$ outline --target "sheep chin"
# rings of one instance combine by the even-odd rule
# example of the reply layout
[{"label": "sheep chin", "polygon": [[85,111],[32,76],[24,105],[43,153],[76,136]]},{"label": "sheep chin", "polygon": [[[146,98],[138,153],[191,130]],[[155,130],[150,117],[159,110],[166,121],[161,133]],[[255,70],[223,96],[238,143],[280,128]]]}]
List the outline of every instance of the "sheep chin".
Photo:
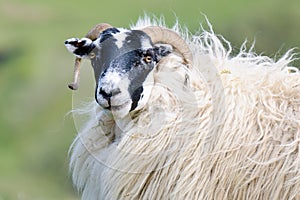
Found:
[{"label": "sheep chin", "polygon": [[120,119],[125,117],[129,114],[131,107],[132,101],[130,100],[126,101],[125,103],[117,105],[111,105],[111,111],[114,117],[115,118]]}]

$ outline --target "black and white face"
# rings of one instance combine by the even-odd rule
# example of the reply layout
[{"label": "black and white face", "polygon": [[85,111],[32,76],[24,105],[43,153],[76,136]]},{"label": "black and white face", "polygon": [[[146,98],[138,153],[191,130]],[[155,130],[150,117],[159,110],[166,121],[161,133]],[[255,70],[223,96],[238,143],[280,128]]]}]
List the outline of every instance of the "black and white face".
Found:
[{"label": "black and white face", "polygon": [[120,117],[129,113],[129,112],[142,107],[151,92],[152,87],[152,71],[159,60],[155,54],[155,50],[151,48],[145,50],[139,49],[128,52],[124,54],[112,61],[107,69],[100,75],[96,92],[96,99],[99,104],[104,108],[111,109],[114,114]]},{"label": "black and white face", "polygon": [[[151,93],[152,87],[152,74],[153,70],[161,58],[169,54],[172,49],[169,45],[163,45],[157,46],[153,45],[149,36],[144,32],[137,30],[128,30],[112,28],[102,32],[97,40],[91,42],[89,39],[77,39],[78,43],[76,43],[76,39],[70,39],[65,42],[67,48],[75,54],[80,51],[80,57],[88,57],[88,55],[95,55],[91,59],[92,65],[94,69],[96,82],[96,87],[95,96],[96,100],[101,107],[111,110],[115,117],[122,118],[132,111],[142,108],[147,101]],[[83,55],[83,47],[89,51]],[[78,46],[82,47],[78,50]],[[85,46],[86,43],[89,47]]]}]

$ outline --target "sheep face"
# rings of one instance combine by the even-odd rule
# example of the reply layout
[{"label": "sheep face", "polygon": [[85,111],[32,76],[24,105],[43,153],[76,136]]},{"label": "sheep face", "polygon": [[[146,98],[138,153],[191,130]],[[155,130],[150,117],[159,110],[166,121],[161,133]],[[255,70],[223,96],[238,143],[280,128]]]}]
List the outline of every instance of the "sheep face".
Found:
[{"label": "sheep face", "polygon": [[129,30],[110,28],[101,33],[97,39],[93,41],[87,38],[77,39],[70,39],[65,42],[66,48],[78,57],[85,58],[90,58],[94,71],[96,82],[96,87],[95,96],[96,100],[101,107],[111,110],[115,117],[121,118],[127,115],[130,112],[142,108],[146,103],[152,88],[151,85],[152,71],[163,56],[167,55],[172,51],[172,47],[169,45],[154,45],[148,35],[142,31],[138,30]]}]

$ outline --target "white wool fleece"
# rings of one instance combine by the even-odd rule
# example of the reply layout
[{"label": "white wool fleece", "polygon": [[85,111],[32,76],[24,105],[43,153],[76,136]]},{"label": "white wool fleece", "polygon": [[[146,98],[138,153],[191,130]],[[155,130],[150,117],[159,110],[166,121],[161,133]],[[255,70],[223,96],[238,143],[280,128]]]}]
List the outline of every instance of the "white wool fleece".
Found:
[{"label": "white wool fleece", "polygon": [[[290,51],[277,61],[265,56],[256,55],[251,49],[247,52],[243,44],[239,54],[233,56],[230,44],[212,31],[202,31],[200,35],[189,35],[176,24],[172,29],[178,32],[187,41],[193,54],[193,65],[189,69],[178,54],[173,53],[163,59],[154,70],[153,89],[146,106],[121,120],[115,120],[110,112],[102,109],[94,102],[88,107],[83,108],[90,116],[85,126],[80,130],[70,150],[70,167],[74,183],[82,194],[82,199],[88,200],[117,199],[273,199],[300,199],[300,75],[297,69],[290,66],[293,56]],[[133,28],[157,25],[165,26],[163,20],[156,21],[144,16]]]}]

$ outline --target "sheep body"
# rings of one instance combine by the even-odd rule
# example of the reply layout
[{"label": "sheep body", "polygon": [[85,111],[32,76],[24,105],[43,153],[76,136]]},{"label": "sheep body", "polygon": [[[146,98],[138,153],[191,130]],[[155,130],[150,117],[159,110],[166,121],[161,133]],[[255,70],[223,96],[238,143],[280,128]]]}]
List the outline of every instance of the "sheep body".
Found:
[{"label": "sheep body", "polygon": [[[114,119],[110,112],[102,109],[94,102],[85,110],[90,116],[86,124],[79,132],[72,145],[70,166],[74,183],[82,193],[82,199],[300,199],[300,156],[299,152],[300,138],[300,73],[288,73],[289,69],[298,70],[288,67],[293,58],[289,52],[276,62],[266,56],[258,56],[242,47],[239,54],[232,57],[230,44],[212,32],[204,31],[201,35],[186,39],[194,55],[193,66],[190,68],[184,65],[181,57],[175,54],[171,54],[162,60],[153,72],[152,92],[146,105],[142,110],[134,112],[123,119]],[[147,18],[139,20],[135,28],[153,25],[164,25],[162,21],[154,22]],[[173,30],[180,32],[176,25]],[[184,38],[188,34],[181,32]],[[224,47],[225,42],[229,47]]]}]

